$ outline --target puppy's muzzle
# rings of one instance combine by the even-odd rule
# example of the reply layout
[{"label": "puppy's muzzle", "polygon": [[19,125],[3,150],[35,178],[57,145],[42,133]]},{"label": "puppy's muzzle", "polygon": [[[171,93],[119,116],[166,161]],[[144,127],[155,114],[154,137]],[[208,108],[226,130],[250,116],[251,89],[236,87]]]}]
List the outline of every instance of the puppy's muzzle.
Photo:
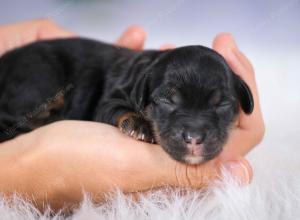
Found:
[{"label": "puppy's muzzle", "polygon": [[183,139],[186,144],[187,150],[188,150],[187,155],[190,156],[201,156],[203,152],[203,142],[205,138],[205,134],[194,133],[187,131],[183,133]]}]

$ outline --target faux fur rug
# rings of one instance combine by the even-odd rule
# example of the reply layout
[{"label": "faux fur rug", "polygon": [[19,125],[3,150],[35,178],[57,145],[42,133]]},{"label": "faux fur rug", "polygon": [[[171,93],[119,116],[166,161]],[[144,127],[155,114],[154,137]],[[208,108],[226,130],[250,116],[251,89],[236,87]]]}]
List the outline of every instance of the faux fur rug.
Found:
[{"label": "faux fur rug", "polygon": [[[300,215],[300,173],[296,168],[300,166],[299,160],[283,151],[272,152],[268,149],[263,147],[255,150],[249,158],[254,166],[255,174],[254,179],[251,185],[242,188],[229,176],[225,173],[225,177],[221,186],[204,191],[190,191],[184,195],[177,191],[163,190],[143,196],[139,203],[133,202],[130,198],[125,196],[120,193],[117,196],[110,198],[109,202],[99,205],[92,204],[89,200],[87,195],[80,208],[71,216],[65,217],[59,214],[50,217],[50,211],[42,214],[28,203],[16,197],[9,201],[2,199],[0,203],[0,219],[6,220],[11,219],[74,219],[78,220],[93,219],[124,219],[128,220],[133,219],[170,219],[174,220],[185,219],[207,219],[229,219],[233,220],[252,219],[260,220],[261,219],[297,219]],[[299,149],[297,153],[299,156]]]}]

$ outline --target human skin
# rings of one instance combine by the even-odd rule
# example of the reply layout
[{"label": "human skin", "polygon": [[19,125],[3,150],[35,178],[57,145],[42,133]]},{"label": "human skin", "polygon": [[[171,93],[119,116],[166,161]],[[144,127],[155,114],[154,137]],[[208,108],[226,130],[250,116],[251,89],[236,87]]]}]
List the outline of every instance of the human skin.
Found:
[{"label": "human skin", "polygon": [[[254,112],[250,115],[246,115],[241,111],[237,125],[233,130],[223,152],[216,158],[203,164],[195,166],[180,163],[170,158],[160,146],[135,140],[123,134],[115,127],[108,125],[94,122],[72,121],[61,121],[47,125],[11,140],[0,144],[0,191],[5,195],[9,196],[16,192],[21,195],[33,200],[38,208],[43,209],[43,204],[48,203],[52,208],[57,210],[68,204],[77,204],[83,199],[83,191],[89,192],[94,201],[102,201],[106,193],[112,192],[117,188],[126,193],[144,191],[165,186],[201,188],[207,186],[214,180],[221,177],[220,172],[222,167],[232,174],[241,184],[248,184],[252,177],[252,170],[250,164],[242,157],[262,140],[264,133],[264,124],[259,103],[254,71],[249,61],[238,49],[231,35],[224,33],[216,37],[212,47],[218,52],[223,55],[233,70],[244,79],[252,91],[254,98]],[[50,21],[44,19],[24,22],[0,27],[0,55],[12,49],[37,40],[70,37],[75,35],[70,32],[66,31]],[[146,35],[141,28],[134,26],[127,29],[115,44],[138,50],[142,50]],[[160,49],[166,49],[173,46],[164,44]]]}]

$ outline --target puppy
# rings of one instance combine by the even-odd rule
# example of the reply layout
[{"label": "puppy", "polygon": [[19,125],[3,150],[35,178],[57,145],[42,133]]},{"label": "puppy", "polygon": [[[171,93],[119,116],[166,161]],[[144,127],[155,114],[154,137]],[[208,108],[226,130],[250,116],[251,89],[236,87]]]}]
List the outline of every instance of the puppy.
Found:
[{"label": "puppy", "polygon": [[233,72],[222,57],[213,50],[200,46],[188,46],[165,51],[134,51],[88,39],[72,38],[37,42],[9,52],[0,58],[0,128],[1,132],[0,141],[6,141],[22,133],[29,132],[36,128],[55,121],[67,119],[74,120],[86,120],[106,123],[119,127],[122,132],[139,140],[160,144],[171,157],[179,161],[191,164],[197,164],[212,159],[220,153],[227,140],[229,133],[238,115],[240,106],[245,113],[250,114],[254,107],[253,98],[250,90],[244,81]]}]

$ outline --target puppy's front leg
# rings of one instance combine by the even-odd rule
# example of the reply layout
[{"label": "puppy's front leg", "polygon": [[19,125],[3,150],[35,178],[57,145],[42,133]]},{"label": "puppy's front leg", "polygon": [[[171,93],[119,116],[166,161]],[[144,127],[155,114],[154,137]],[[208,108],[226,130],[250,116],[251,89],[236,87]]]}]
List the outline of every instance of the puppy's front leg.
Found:
[{"label": "puppy's front leg", "polygon": [[149,121],[146,120],[142,115],[132,112],[127,112],[118,117],[117,122],[118,126],[122,132],[136,139],[151,143],[154,143],[155,141],[153,134],[152,127]]},{"label": "puppy's front leg", "polygon": [[113,125],[117,127],[124,133],[136,139],[151,143],[154,143],[155,141],[152,130],[152,126],[150,122],[144,118],[142,114],[135,113],[132,107],[128,105],[128,103],[118,99],[119,100],[111,100],[103,101],[98,104],[98,110],[95,115],[94,121],[96,121]]}]

